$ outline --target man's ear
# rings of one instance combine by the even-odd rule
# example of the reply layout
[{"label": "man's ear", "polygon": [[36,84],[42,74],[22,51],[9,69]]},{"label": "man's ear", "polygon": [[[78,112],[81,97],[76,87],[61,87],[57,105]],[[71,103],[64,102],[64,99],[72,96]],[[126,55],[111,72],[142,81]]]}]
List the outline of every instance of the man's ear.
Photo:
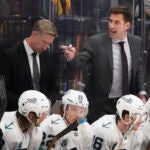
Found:
[{"label": "man's ear", "polygon": [[28,117],[31,121],[32,117],[32,113],[31,112],[28,114]]},{"label": "man's ear", "polygon": [[38,35],[37,31],[33,31],[32,30],[31,35],[35,36]]},{"label": "man's ear", "polygon": [[126,30],[127,30],[131,27],[131,23],[129,22],[127,22],[126,25]]},{"label": "man's ear", "polygon": [[32,121],[36,120],[35,119],[36,115],[34,112],[30,112],[28,115],[28,118]]},{"label": "man's ear", "polygon": [[122,119],[126,122],[129,122],[130,119],[129,114],[125,114],[124,118]]},{"label": "man's ear", "polygon": [[38,127],[45,118],[46,118],[47,114],[46,113],[42,113],[41,117],[37,120],[36,124]]}]

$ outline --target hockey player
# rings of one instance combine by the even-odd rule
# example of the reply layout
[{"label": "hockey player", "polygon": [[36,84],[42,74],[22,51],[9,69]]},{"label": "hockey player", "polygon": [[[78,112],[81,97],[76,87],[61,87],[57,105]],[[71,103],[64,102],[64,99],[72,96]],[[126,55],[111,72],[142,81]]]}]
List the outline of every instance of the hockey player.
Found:
[{"label": "hockey player", "polygon": [[144,136],[143,139],[142,143],[141,148],[140,150],[150,150],[150,98],[149,98],[145,105],[147,115],[147,119],[143,127],[142,128],[142,132]]},{"label": "hockey player", "polygon": [[95,135],[92,147],[93,150],[139,150],[141,145],[142,138],[142,134],[141,132],[137,132],[139,126],[142,122],[142,119],[144,104],[139,98],[133,95],[125,95],[119,99],[116,105],[117,111],[116,115],[106,115],[102,117],[96,121],[91,125],[94,131]]},{"label": "hockey player", "polygon": [[43,132],[43,141],[42,141],[40,150],[47,150],[49,144],[51,144],[53,137],[59,133],[76,120],[81,119],[81,121],[76,130],[74,130],[65,135],[58,140],[53,148],[53,150],[91,150],[91,146],[93,139],[93,132],[91,126],[87,123],[85,118],[88,112],[88,107],[89,103],[85,94],[82,92],[75,90],[70,89],[72,90],[67,91],[63,97],[62,98],[62,104],[60,107],[60,114],[54,114],[49,116],[43,121],[41,125]]},{"label": "hockey player", "polygon": [[40,123],[45,119],[47,113],[49,113],[50,109],[50,103],[46,96],[40,92],[33,90],[30,90],[23,92],[19,98],[18,103],[18,107],[19,107],[17,111],[9,112],[5,112],[3,116],[1,121],[0,126],[3,132],[3,136],[5,143],[2,149],[3,150],[38,150],[42,139],[42,133],[39,127]]}]

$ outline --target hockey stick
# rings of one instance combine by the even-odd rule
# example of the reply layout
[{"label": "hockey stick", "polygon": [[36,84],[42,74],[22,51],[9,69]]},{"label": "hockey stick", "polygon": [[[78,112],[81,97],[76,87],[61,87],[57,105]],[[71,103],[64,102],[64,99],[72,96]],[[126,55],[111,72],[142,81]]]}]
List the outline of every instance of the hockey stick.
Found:
[{"label": "hockey stick", "polygon": [[7,103],[7,99],[5,87],[4,79],[2,75],[0,75],[0,121],[6,109]]},{"label": "hockey stick", "polygon": [[126,138],[132,129],[133,127],[139,119],[141,116],[142,115],[139,115],[135,118],[137,119],[133,122],[124,135],[117,144],[114,149],[115,150],[119,150],[119,148],[123,142],[125,140],[123,139],[127,139]]},{"label": "hockey stick", "polygon": [[79,124],[78,120],[75,121],[67,127],[62,131],[55,136],[50,144],[49,143],[48,150],[49,150],[53,149],[52,148],[59,139],[68,133],[76,128]]}]

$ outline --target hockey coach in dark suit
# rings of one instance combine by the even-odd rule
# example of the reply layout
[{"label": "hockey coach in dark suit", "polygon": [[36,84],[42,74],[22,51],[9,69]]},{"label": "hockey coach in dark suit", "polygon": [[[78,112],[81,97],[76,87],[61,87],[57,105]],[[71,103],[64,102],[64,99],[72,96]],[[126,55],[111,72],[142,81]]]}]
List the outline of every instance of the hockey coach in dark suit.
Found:
[{"label": "hockey coach in dark suit", "polygon": [[8,102],[6,111],[10,111],[17,110],[18,99],[21,93],[27,90],[32,89],[40,91],[46,95],[51,101],[53,103],[55,102],[55,98],[56,94],[58,91],[56,79],[55,65],[56,65],[53,54],[50,53],[47,49],[49,45],[53,43],[54,40],[57,35],[57,31],[55,25],[50,21],[46,19],[42,19],[42,20],[37,21],[33,27],[31,34],[28,38],[26,38],[21,42],[12,48],[7,50],[1,51],[0,67],[0,71],[4,76],[6,86],[7,96]]}]

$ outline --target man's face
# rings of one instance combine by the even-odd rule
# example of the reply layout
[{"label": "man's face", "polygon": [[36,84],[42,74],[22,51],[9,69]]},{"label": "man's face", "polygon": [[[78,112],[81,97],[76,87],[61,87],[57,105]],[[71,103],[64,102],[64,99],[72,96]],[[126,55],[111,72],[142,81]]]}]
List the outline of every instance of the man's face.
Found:
[{"label": "man's face", "polygon": [[124,40],[122,39],[124,39],[126,35],[126,31],[130,28],[130,22],[126,22],[126,24],[123,18],[123,15],[121,14],[111,14],[109,18],[109,22],[108,26],[109,28],[109,34],[112,39]]},{"label": "man's face", "polygon": [[37,117],[36,113],[32,112],[30,112],[29,115],[29,119],[31,120],[32,124],[36,125],[34,126],[39,126],[42,121],[46,118],[46,114],[44,113],[42,113],[40,117]]},{"label": "man's face", "polygon": [[55,36],[48,34],[44,34],[40,35],[40,34],[34,31],[33,30],[32,37],[32,41],[33,39],[32,46],[32,50],[33,48],[36,52],[40,53],[46,50],[47,50],[48,46],[53,43],[53,42],[55,38]]},{"label": "man's face", "polygon": [[68,105],[65,112],[65,118],[69,124],[73,123],[75,120],[83,118],[86,116],[86,109],[82,107],[78,106],[70,105]]},{"label": "man's face", "polygon": [[132,129],[136,131],[137,129],[138,131],[138,129],[141,123],[142,124],[143,123],[142,116],[143,115],[136,115],[137,119],[136,117],[137,120],[134,125]]},{"label": "man's face", "polygon": [[143,123],[142,116],[143,115],[137,114],[136,114],[131,118],[130,119],[128,114],[128,120],[127,118],[126,122],[131,122],[127,125],[132,126],[132,124],[134,124],[132,128],[132,130],[136,130],[134,131],[138,130],[138,129],[141,123],[142,124]]}]

